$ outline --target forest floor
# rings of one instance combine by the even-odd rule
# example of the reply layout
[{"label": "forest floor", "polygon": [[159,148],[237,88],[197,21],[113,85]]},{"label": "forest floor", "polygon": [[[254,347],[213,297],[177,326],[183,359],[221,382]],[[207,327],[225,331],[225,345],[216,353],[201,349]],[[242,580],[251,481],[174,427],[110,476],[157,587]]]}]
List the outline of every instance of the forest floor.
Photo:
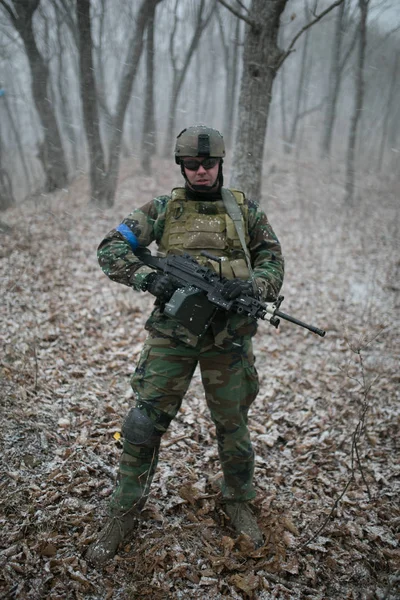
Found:
[{"label": "forest floor", "polygon": [[250,427],[256,455],[256,511],[267,543],[256,551],[244,537],[235,538],[215,484],[220,476],[214,428],[206,408],[200,378],[196,372],[180,413],[163,439],[160,462],[150,497],[138,529],[104,569],[96,569],[85,560],[85,552],[105,517],[108,499],[114,487],[121,444],[117,434],[132,399],[129,381],[145,337],[144,322],[151,309],[152,299],[108,280],[97,266],[96,249],[103,236],[134,208],[181,182],[173,164],[159,163],[155,178],[143,178],[137,165],[124,165],[115,206],[105,212],[88,207],[88,185],[85,179],[75,181],[67,190],[27,201],[1,215],[1,357],[0,597],[10,599],[91,599],[102,600],[229,599],[392,600],[400,598],[399,321],[399,184],[365,175],[353,207],[344,207],[341,172],[287,159],[284,170],[270,164],[266,170],[262,203],[282,244],[286,260],[283,311],[328,331],[324,339],[284,321],[278,330],[261,321],[255,341],[256,364],[262,388],[250,414]]}]

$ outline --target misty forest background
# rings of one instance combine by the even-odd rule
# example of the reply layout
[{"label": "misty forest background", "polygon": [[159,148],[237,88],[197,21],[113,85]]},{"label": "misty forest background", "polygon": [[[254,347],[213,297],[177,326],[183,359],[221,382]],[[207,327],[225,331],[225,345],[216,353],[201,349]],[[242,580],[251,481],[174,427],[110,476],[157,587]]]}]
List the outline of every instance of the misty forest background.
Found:
[{"label": "misty forest background", "polygon": [[[2,444],[0,463],[0,590],[3,598],[177,599],[181,598],[394,600],[400,596],[399,423],[399,296],[400,8],[396,0],[0,0],[0,220],[1,326],[0,393]],[[184,127],[201,122],[221,130],[226,143],[225,182],[261,202],[282,244],[286,262],[283,310],[328,331],[323,340],[286,322],[277,329],[262,321],[254,343],[261,388],[249,419],[256,455],[257,515],[266,537],[265,547],[255,551],[244,537],[234,537],[218,493],[219,468],[214,428],[206,409],[200,377],[197,372],[178,416],[163,439],[159,469],[138,531],[102,571],[86,562],[84,553],[104,519],[117,472],[121,422],[133,400],[129,382],[145,338],[144,324],[152,305],[152,298],[108,281],[97,266],[96,249],[103,236],[134,208],[182,183],[180,172],[173,159],[175,137]]]}]

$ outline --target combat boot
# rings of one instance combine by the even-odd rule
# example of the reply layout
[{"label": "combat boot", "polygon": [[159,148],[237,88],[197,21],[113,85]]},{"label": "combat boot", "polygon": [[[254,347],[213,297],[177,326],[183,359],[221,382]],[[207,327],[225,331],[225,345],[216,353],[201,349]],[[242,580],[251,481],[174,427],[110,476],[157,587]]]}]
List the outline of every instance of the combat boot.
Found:
[{"label": "combat boot", "polygon": [[263,535],[260,529],[249,505],[247,502],[227,502],[225,506],[225,511],[229,517],[232,525],[238,534],[247,534],[253,542],[256,548],[261,547],[264,543]]},{"label": "combat boot", "polygon": [[104,528],[99,532],[97,540],[90,545],[86,554],[86,559],[95,566],[102,566],[115,555],[119,545],[135,527],[137,524],[137,517],[132,514],[124,514],[120,516],[110,517],[107,522]]}]

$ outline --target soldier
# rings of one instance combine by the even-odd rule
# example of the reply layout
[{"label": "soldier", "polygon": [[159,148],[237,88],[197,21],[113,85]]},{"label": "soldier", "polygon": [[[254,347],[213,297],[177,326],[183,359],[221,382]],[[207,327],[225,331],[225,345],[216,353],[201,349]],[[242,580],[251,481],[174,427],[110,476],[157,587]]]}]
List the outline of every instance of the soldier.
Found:
[{"label": "soldier", "polygon": [[[219,456],[223,474],[221,489],[226,512],[236,533],[247,533],[257,546],[263,545],[263,537],[249,503],[256,496],[253,484],[254,456],[247,425],[248,411],[259,390],[252,348],[252,339],[257,327],[255,319],[219,310],[203,335],[196,336],[173,318],[163,314],[163,307],[175,290],[173,280],[143,264],[133,252],[132,239],[145,248],[155,240],[160,253],[189,253],[202,265],[217,269],[214,262],[200,254],[203,249],[221,258],[222,273],[228,280],[223,289],[223,295],[230,300],[243,293],[255,295],[262,300],[275,300],[282,285],[284,268],[280,245],[264,213],[255,201],[246,198],[242,192],[223,188],[223,160],[225,153],[223,137],[217,130],[202,125],[186,128],[176,137],[175,160],[180,167],[186,186],[173,189],[170,195],[157,197],[133,212],[101,242],[98,251],[99,262],[106,275],[112,280],[156,296],[155,307],[145,325],[148,335],[131,382],[136,402],[128,413],[122,427],[123,449],[119,467],[118,484],[110,502],[108,522],[88,551],[87,558],[99,566],[114,555],[120,542],[133,530],[146,501],[157,463],[161,438],[179,409],[196,367],[199,362],[207,405],[216,428]],[[237,227],[229,214],[226,195],[232,199],[241,221]]]}]

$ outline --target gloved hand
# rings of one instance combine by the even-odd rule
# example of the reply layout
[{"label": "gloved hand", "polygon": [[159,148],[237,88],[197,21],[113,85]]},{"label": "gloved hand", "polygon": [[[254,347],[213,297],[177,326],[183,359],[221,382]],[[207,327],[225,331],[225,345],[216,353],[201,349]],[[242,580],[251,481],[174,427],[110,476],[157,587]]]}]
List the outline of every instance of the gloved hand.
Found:
[{"label": "gloved hand", "polygon": [[252,296],[254,295],[252,282],[247,280],[243,280],[238,278],[234,278],[226,282],[223,287],[221,293],[224,298],[228,300],[232,300],[242,295],[247,295]]},{"label": "gloved hand", "polygon": [[160,301],[165,302],[169,300],[176,289],[176,287],[168,275],[161,273],[150,273],[145,279],[142,286],[142,291],[149,291],[153,295],[157,297]]}]

